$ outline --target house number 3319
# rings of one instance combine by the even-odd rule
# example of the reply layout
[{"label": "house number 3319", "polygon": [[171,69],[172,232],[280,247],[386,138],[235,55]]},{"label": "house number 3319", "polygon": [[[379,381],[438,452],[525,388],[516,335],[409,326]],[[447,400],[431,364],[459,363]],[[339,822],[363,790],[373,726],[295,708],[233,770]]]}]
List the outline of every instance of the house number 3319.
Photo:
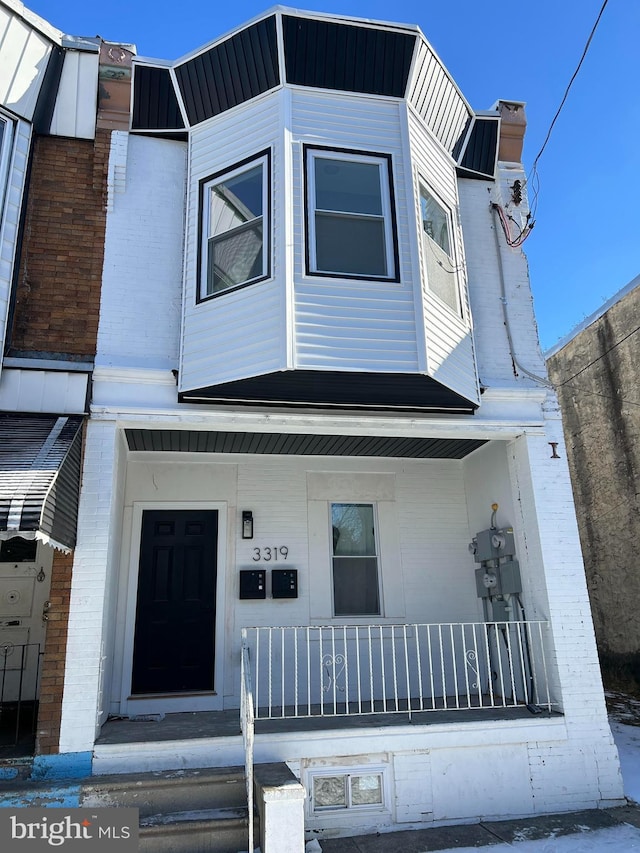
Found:
[{"label": "house number 3319", "polygon": [[266,562],[275,561],[279,559],[286,560],[288,557],[288,546],[267,546],[265,547],[254,547],[252,560],[257,562],[262,561]]}]

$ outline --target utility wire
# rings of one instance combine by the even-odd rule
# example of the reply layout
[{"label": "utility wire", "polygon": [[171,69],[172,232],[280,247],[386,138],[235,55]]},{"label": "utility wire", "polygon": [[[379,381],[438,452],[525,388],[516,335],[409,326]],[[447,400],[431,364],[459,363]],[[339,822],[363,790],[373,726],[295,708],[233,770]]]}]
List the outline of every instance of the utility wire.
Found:
[{"label": "utility wire", "polygon": [[640,326],[638,326],[616,342],[590,362],[571,376],[561,382],[556,384],[556,387],[560,387],[568,383],[603,358],[609,353],[627,340],[639,331],[640,331]]},{"label": "utility wire", "polygon": [[640,402],[634,401],[624,397],[608,395],[587,389],[581,386],[577,386],[573,384],[569,384],[569,388],[582,394],[599,397],[608,400],[612,400],[629,406],[640,407]]},{"label": "utility wire", "polygon": [[[602,6],[590,33],[578,64],[567,86],[560,104],[552,120],[543,144],[533,162],[529,181],[533,186],[534,191],[531,206],[532,216],[535,216],[535,212],[537,207],[537,201],[539,190],[539,183],[537,177],[537,165],[546,147],[551,135],[554,126],[563,108],[568,96],[570,90],[578,74],[586,56],[592,40],[604,11],[608,3],[608,0],[604,0]],[[533,181],[537,181],[534,186]]]}]

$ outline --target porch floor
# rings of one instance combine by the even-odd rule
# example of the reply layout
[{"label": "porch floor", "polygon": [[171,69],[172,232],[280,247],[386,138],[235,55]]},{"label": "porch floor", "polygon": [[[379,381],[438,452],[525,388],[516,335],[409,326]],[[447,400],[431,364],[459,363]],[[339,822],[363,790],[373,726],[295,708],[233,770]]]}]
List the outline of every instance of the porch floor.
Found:
[{"label": "porch floor", "polygon": [[[282,733],[388,727],[409,725],[420,726],[448,724],[461,724],[465,722],[486,722],[558,717],[562,714],[544,709],[534,714],[523,705],[498,708],[474,708],[419,711],[412,711],[410,718],[406,711],[368,714],[353,714],[340,716],[318,715],[297,718],[290,716],[274,719],[255,719],[255,734]],[[163,718],[153,719],[110,718],[103,726],[95,744],[106,745],[231,737],[241,736],[239,709],[230,709],[222,711],[168,713]]]}]

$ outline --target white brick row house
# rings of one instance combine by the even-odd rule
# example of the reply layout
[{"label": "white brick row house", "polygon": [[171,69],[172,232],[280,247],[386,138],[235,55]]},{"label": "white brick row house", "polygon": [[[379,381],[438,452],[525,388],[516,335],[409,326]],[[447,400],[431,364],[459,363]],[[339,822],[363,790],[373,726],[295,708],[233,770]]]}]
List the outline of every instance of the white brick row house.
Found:
[{"label": "white brick row house", "polygon": [[[473,110],[417,27],[326,16],[278,7],[176,62],[134,58],[130,129],[112,131],[101,304],[74,562],[59,747],[60,755],[90,757],[94,773],[241,764],[246,756],[240,732],[220,734],[215,723],[255,704],[254,762],[285,761],[306,789],[305,826],[308,832],[336,834],[594,807],[622,797],[617,757],[607,722],[557,406],[544,377],[524,254],[506,243],[500,215],[524,228],[528,209],[522,164],[523,104],[499,101],[489,112]],[[187,713],[212,727],[168,740],[133,736],[114,719],[184,720]]]}]

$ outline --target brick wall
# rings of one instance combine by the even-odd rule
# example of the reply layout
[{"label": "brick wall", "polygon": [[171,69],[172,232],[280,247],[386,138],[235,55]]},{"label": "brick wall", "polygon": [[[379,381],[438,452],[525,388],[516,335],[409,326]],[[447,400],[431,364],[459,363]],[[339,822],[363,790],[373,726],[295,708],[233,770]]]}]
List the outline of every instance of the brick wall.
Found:
[{"label": "brick wall", "polygon": [[50,598],[51,605],[47,627],[41,678],[36,749],[37,754],[53,754],[58,752],[64,678],[73,555],[56,551],[53,558]]},{"label": "brick wall", "polygon": [[104,246],[106,181],[110,131],[97,131],[96,141],[54,137],[38,137],[35,141],[13,327],[9,342],[11,354],[54,354],[78,359],[95,355]]}]

